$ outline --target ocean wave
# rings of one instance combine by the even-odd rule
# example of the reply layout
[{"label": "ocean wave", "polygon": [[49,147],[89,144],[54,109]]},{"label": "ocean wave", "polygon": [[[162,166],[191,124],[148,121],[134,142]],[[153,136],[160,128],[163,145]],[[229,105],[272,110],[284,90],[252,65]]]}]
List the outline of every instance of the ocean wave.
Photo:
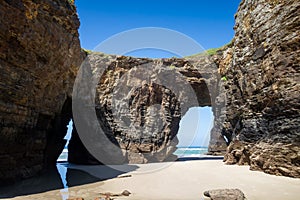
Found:
[{"label": "ocean wave", "polygon": [[183,147],[185,148],[179,148],[173,153],[176,155],[180,157],[195,157],[206,154],[208,152],[208,148],[189,148]]},{"label": "ocean wave", "polygon": [[177,150],[208,150],[208,148],[203,148],[205,147],[201,148],[196,148],[194,147],[190,148],[186,147],[182,148],[183,147],[178,147]]}]

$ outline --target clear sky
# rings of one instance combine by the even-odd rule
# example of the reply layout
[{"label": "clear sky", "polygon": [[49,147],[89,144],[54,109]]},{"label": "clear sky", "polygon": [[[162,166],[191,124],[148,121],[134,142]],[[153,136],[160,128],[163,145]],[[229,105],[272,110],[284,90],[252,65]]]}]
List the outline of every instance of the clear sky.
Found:
[{"label": "clear sky", "polygon": [[[100,43],[112,36],[121,32],[131,29],[145,27],[159,27],[166,28],[181,32],[192,38],[206,49],[220,47],[230,42],[234,35],[233,27],[234,25],[234,14],[236,13],[240,0],[215,0],[211,1],[199,0],[131,0],[127,1],[76,0],[76,4],[81,24],[79,31],[81,43],[83,48],[92,50]],[[210,108],[191,108],[181,121],[180,128],[178,136],[180,141],[179,146],[185,146],[189,145],[196,146],[207,146],[209,139],[209,132],[212,126],[213,116]],[[175,56],[171,53],[150,49],[134,52],[128,55],[140,57],[170,57]]]},{"label": "clear sky", "polygon": [[111,36],[120,32],[135,28],[146,27],[160,27],[172,29],[183,33],[193,38],[205,48],[210,48],[219,47],[231,41],[234,34],[233,28],[234,24],[234,14],[236,13],[240,0],[214,0],[212,1],[206,0],[130,0],[126,1],[118,0],[111,1],[95,0],[75,0],[81,24],[79,31],[82,47],[88,49],[93,49],[101,42]]}]

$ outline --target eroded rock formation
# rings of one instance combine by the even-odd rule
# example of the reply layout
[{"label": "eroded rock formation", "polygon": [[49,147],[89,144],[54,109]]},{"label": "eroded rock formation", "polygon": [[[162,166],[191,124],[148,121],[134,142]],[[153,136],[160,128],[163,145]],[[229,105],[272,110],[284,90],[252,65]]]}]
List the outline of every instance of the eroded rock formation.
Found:
[{"label": "eroded rock formation", "polygon": [[230,164],[249,164],[252,170],[261,170],[271,174],[300,177],[300,88],[300,49],[299,45],[300,37],[300,2],[292,0],[277,1],[273,0],[243,0],[236,16],[235,35],[233,51],[233,60],[231,64],[223,67],[221,76],[226,76],[227,108],[226,119],[228,127],[224,127],[224,132],[232,136],[234,142],[230,145],[225,161]]},{"label": "eroded rock formation", "polygon": [[[223,49],[209,59],[202,56],[185,59],[143,59],[95,54],[88,56],[91,65],[96,63],[96,67],[86,68],[84,73],[92,75],[103,66],[107,68],[96,84],[93,107],[87,104],[86,110],[95,110],[96,121],[81,120],[90,125],[99,124],[109,141],[119,148],[122,162],[141,163],[174,159],[173,154],[177,142],[176,135],[181,117],[191,106],[212,106],[215,118],[209,150],[213,154],[222,153],[226,146],[223,136],[227,138],[228,147],[225,162],[231,164],[249,164],[251,169],[264,171],[273,174],[300,177],[300,137],[299,133],[300,111],[299,95],[300,83],[299,61],[300,2],[292,0],[243,0],[236,16],[235,36],[232,44]],[[84,58],[81,53],[77,30],[79,23],[74,6],[68,0],[42,0],[38,3],[28,0],[6,0],[0,2],[0,70],[0,176],[4,181],[29,177],[46,168],[54,165],[65,144],[66,125],[72,117],[73,85],[80,65]],[[70,145],[70,161],[77,163],[98,163],[82,144],[76,130],[81,127],[75,127]],[[110,150],[104,143],[100,147],[101,153],[109,155]],[[84,87],[90,88],[92,82],[87,82]],[[88,93],[80,97],[90,97]]]},{"label": "eroded rock formation", "polygon": [[[29,177],[46,168],[54,165],[65,144],[66,125],[72,117],[72,88],[79,67],[84,58],[81,52],[77,31],[79,23],[74,6],[67,1],[63,0],[49,1],[45,0],[39,3],[25,1],[1,1],[1,65],[1,117],[0,124],[1,144],[0,155],[1,159],[0,176],[5,181]],[[97,89],[96,110],[99,122],[112,142],[120,147],[125,162],[136,163],[143,163],[153,161],[175,160],[173,154],[177,143],[176,134],[178,130],[181,116],[192,106],[209,106],[213,103],[208,88],[213,92],[219,81],[211,75],[216,73],[216,69],[209,71],[211,63],[202,58],[197,60],[197,69],[185,59],[167,59],[154,61],[150,59],[137,59],[126,57],[107,56],[112,59],[107,61],[109,66],[103,77]],[[146,80],[144,76],[134,80],[131,84],[140,86],[133,89],[130,97],[126,99],[129,113],[122,112],[123,107],[114,107],[114,113],[111,106],[113,94],[109,93],[115,89],[114,85],[120,80],[123,74],[131,75],[136,72],[135,67],[140,64],[154,63],[164,65],[164,68],[157,68],[155,72],[162,71],[160,79],[169,82],[165,84],[155,83],[155,77]],[[98,163],[82,144],[74,126],[72,139],[69,146],[69,158],[71,162],[78,163],[93,164]],[[194,102],[189,100],[187,91],[182,88],[187,82],[190,89],[190,94],[194,95]],[[176,76],[166,78],[170,72],[182,74],[181,80],[175,80]],[[116,113],[120,114],[117,119],[111,115]],[[121,103],[119,98],[116,105]],[[120,86],[116,89],[125,89]],[[159,120],[160,126],[156,124]]]},{"label": "eroded rock formation", "polygon": [[43,0],[39,1],[23,0],[5,0],[0,2],[0,68],[1,72],[0,79],[0,178],[6,180],[29,177],[44,169],[48,165],[55,166],[56,159],[65,145],[64,136],[66,132],[66,125],[71,117],[71,104],[67,101],[67,97],[71,97],[73,83],[79,66],[81,62],[81,51],[77,30],[79,26],[79,22],[74,5],[70,4],[68,0]]},{"label": "eroded rock formation", "polygon": [[[120,162],[139,163],[156,162],[177,159],[173,154],[178,143],[177,134],[181,117],[186,113],[189,108],[197,106],[212,106],[216,96],[220,79],[217,75],[217,67],[206,56],[201,55],[196,59],[191,60],[174,58],[168,59],[149,59],[107,55],[99,53],[95,53],[88,56],[85,63],[82,67],[84,73],[80,79],[81,85],[77,85],[75,91],[78,95],[73,96],[73,101],[78,101],[72,114],[79,115],[77,121],[75,115],[75,124],[80,135],[89,151],[101,162],[104,156],[111,159],[114,155],[105,154],[105,149],[111,149],[112,144],[119,147],[112,152],[121,154],[116,160]],[[83,155],[76,157],[79,145],[84,150],[75,132],[75,136],[70,140],[69,153],[73,155],[68,161],[78,163],[83,157],[82,163],[97,163],[88,152]],[[93,114],[87,112],[88,108],[93,103],[86,100],[95,98],[89,93],[93,87],[88,81],[96,79],[96,103],[92,107],[96,108],[97,118],[92,118]],[[94,135],[90,132],[102,132],[97,128],[86,130],[98,122],[105,134],[104,138],[97,141],[98,134]],[[220,141],[216,139],[211,141],[218,141],[222,147],[226,146],[225,141],[220,134]],[[105,164],[118,163],[109,159]],[[83,107],[82,112],[76,113],[78,107]],[[84,137],[94,137],[91,142]],[[93,150],[93,145],[100,147]],[[217,117],[219,114],[214,112]],[[98,142],[98,145],[92,144]]]}]

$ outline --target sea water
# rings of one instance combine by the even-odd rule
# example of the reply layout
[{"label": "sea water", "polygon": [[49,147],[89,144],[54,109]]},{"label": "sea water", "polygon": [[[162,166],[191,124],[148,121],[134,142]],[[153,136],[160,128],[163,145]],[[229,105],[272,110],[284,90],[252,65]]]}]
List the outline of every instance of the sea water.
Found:
[{"label": "sea water", "polygon": [[200,157],[204,155],[208,152],[208,148],[206,147],[177,147],[177,150],[173,153],[179,157]]},{"label": "sea water", "polygon": [[68,150],[66,146],[63,150],[63,152],[62,152],[57,160],[57,162],[66,162],[68,159]]},{"label": "sea water", "polygon": [[[177,147],[177,150],[173,153],[179,157],[200,157],[204,155],[208,152],[208,148],[206,147]],[[68,157],[68,150],[66,147],[61,154],[58,159],[58,162],[66,162]]]}]

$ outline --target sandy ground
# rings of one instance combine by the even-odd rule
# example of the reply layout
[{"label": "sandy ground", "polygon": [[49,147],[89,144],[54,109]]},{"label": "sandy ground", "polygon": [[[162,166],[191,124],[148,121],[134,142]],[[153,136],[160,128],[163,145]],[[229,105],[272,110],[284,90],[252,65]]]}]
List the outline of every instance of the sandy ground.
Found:
[{"label": "sandy ground", "polygon": [[[130,166],[122,166],[118,169],[124,169],[125,173],[120,176],[132,175],[128,177],[120,177],[94,183],[61,190],[56,190],[43,193],[13,198],[22,200],[45,199],[65,199],[72,197],[84,197],[85,200],[94,199],[99,196],[99,193],[111,192],[114,193],[120,193],[124,190],[129,190],[132,194],[128,197],[116,197],[115,200],[196,200],[205,199],[202,192],[211,189],[240,188],[244,193],[248,200],[265,200],[269,199],[276,200],[298,200],[300,197],[300,179],[296,179],[265,174],[261,172],[250,171],[248,166],[234,166],[224,165],[221,160],[199,160],[197,161],[187,161],[171,163],[163,163],[149,164]],[[86,171],[94,176],[100,176],[104,173],[99,166],[84,167],[76,166],[76,168]]]}]

